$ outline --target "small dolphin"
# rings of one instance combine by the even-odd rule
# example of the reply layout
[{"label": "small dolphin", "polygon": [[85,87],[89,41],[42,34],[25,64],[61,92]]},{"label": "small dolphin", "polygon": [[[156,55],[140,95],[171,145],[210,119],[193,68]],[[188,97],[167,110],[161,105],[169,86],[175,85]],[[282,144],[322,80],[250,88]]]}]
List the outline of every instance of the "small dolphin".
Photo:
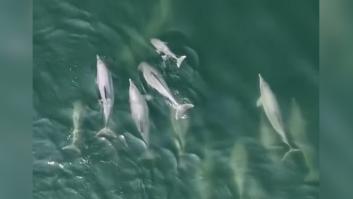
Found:
[{"label": "small dolphin", "polygon": [[131,115],[136,125],[138,130],[141,134],[146,144],[150,143],[149,142],[149,129],[150,131],[149,111],[148,107],[143,95],[140,93],[138,89],[134,83],[130,78],[129,81],[129,85],[130,83],[129,90],[129,98]]},{"label": "small dolphin", "polygon": [[83,131],[81,129],[82,121],[82,117],[84,113],[84,109],[82,104],[80,101],[76,101],[73,105],[73,110],[72,114],[73,126],[72,136],[72,140],[70,144],[62,148],[62,150],[71,154],[75,156],[79,156],[81,154],[81,150],[79,148],[82,142],[82,135]]},{"label": "small dolphin", "polygon": [[283,142],[284,143],[289,147],[289,151],[283,156],[282,160],[284,160],[290,153],[295,151],[299,151],[300,150],[291,145],[288,139],[287,133],[285,132],[281,113],[277,100],[275,96],[267,82],[262,78],[261,74],[259,74],[260,97],[257,102],[258,107],[262,105],[263,108],[266,116],[274,129],[280,136]]},{"label": "small dolphin", "polygon": [[112,78],[110,73],[106,65],[105,64],[97,54],[97,75],[96,82],[98,87],[104,115],[105,127],[108,124],[112,110],[114,103],[114,92]]},{"label": "small dolphin", "polygon": [[139,64],[138,69],[143,72],[143,76],[148,85],[150,86],[157,91],[168,100],[171,104],[171,105],[175,110],[175,117],[177,120],[181,118],[185,118],[186,111],[189,109],[194,107],[194,105],[192,104],[179,104],[174,97],[171,92],[161,74],[155,69],[147,63],[143,62]]},{"label": "small dolphin", "polygon": [[104,127],[101,131],[97,133],[97,136],[100,136],[104,134],[110,137],[115,137],[114,133],[109,129],[107,128],[108,124],[112,111],[114,103],[114,91],[112,79],[111,74],[104,62],[101,59],[98,55],[96,56],[97,60],[97,76],[96,81],[98,88],[100,96],[100,101],[103,109],[104,119]]},{"label": "small dolphin", "polygon": [[157,53],[161,55],[162,55],[162,59],[165,61],[168,59],[174,59],[176,62],[177,67],[180,68],[180,67],[182,63],[186,57],[185,55],[178,57],[171,51],[167,45],[167,43],[156,38],[151,38],[150,40],[151,44],[155,47]]}]

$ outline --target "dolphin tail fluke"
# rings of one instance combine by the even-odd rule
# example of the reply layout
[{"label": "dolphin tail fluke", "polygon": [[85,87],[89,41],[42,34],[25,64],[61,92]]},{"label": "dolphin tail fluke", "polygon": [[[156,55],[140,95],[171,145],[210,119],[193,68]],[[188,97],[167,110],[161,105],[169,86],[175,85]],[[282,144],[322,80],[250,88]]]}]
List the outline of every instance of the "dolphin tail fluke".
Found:
[{"label": "dolphin tail fluke", "polygon": [[292,153],[301,151],[300,150],[300,149],[292,147],[290,147],[290,148],[284,155],[281,160],[282,161],[283,161]]},{"label": "dolphin tail fluke", "polygon": [[176,114],[175,112],[176,116],[175,114],[177,120],[181,118],[184,118],[186,113],[189,109],[193,108],[195,106],[192,104],[180,104],[182,105],[178,105],[176,108]]},{"label": "dolphin tail fluke", "polygon": [[73,156],[77,157],[81,155],[81,150],[74,144],[70,144],[62,148],[63,151],[68,154]]},{"label": "dolphin tail fluke", "polygon": [[179,69],[182,63],[186,57],[184,54],[183,56],[181,56],[178,58],[176,60],[177,63],[176,64]]},{"label": "dolphin tail fluke", "polygon": [[99,131],[96,135],[96,137],[112,138],[113,139],[117,137],[115,133],[110,129],[106,127],[105,127]]}]

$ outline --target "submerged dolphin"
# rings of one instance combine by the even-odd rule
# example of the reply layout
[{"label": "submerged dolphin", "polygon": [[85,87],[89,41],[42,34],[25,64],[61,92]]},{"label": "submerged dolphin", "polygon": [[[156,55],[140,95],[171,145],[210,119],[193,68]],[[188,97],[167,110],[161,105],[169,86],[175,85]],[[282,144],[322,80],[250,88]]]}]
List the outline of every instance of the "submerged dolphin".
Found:
[{"label": "submerged dolphin", "polygon": [[104,121],[104,127],[97,135],[99,136],[104,134],[107,135],[115,137],[113,132],[107,128],[108,124],[112,111],[114,103],[114,91],[112,79],[111,74],[104,62],[101,59],[98,55],[96,56],[97,62],[97,76],[96,81],[98,88],[100,96],[100,101],[103,109]]},{"label": "submerged dolphin", "polygon": [[146,102],[143,95],[140,93],[138,89],[134,83],[130,78],[129,80],[129,99],[131,115],[135,123],[137,128],[145,142],[147,145],[149,142],[149,133],[150,127],[149,114],[149,110]]},{"label": "submerged dolphin", "polygon": [[185,55],[178,57],[171,51],[167,45],[167,43],[160,40],[156,38],[151,38],[153,39],[150,39],[151,44],[155,47],[157,53],[162,55],[162,59],[165,61],[170,58],[175,60],[177,66],[179,69],[182,63],[186,57]]},{"label": "submerged dolphin", "polygon": [[291,143],[289,142],[287,134],[284,128],[281,112],[276,98],[270,87],[266,81],[262,78],[261,74],[259,74],[259,78],[260,96],[257,102],[257,107],[262,106],[264,110],[266,116],[274,129],[280,136],[283,142],[284,143],[289,147],[289,151],[283,156],[282,160],[284,160],[290,153],[295,151],[299,151],[300,150],[291,145]]},{"label": "submerged dolphin", "polygon": [[72,119],[73,125],[73,131],[71,132],[72,136],[72,139],[70,144],[62,148],[62,150],[71,154],[75,156],[79,156],[81,153],[80,146],[82,142],[83,131],[81,130],[82,120],[83,115],[85,110],[81,102],[80,101],[76,101],[73,105]]},{"label": "submerged dolphin", "polygon": [[143,72],[143,76],[148,85],[150,86],[158,92],[168,100],[173,108],[175,109],[175,117],[177,120],[181,118],[184,118],[187,110],[194,107],[194,106],[195,105],[186,103],[187,104],[179,104],[174,97],[171,92],[161,74],[155,69],[147,63],[143,62],[139,64],[138,69]]}]

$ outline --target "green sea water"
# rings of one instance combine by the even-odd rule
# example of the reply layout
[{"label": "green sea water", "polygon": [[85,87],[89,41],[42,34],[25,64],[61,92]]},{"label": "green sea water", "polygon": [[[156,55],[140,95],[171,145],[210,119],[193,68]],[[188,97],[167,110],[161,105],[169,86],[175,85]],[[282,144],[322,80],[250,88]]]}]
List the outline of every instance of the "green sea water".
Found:
[{"label": "green sea water", "polygon": [[[33,44],[34,48],[33,93],[34,110],[33,121],[33,198],[39,199],[208,199],[319,199],[318,142],[318,1],[301,0],[297,1],[227,0],[214,1],[158,0],[133,0],[81,1],[58,0],[38,1],[34,2]],[[98,139],[95,135],[104,125],[96,84],[96,54],[101,56],[112,73],[115,93],[115,102],[109,127],[118,135],[125,135],[126,144],[117,139]],[[281,159],[287,148],[273,129],[261,108],[255,107],[259,94],[258,73],[266,79],[277,97],[282,114],[285,128],[291,140],[301,151],[292,154],[283,161]],[[175,120],[172,112],[165,99],[147,85],[137,67],[144,60],[160,71],[178,101],[191,102],[195,107],[189,111],[187,119]],[[150,146],[146,148],[130,114],[128,90],[131,77],[142,93],[151,95],[152,99],[147,102],[150,110]],[[148,40],[153,37],[161,38],[178,55],[187,55],[186,59],[179,69],[172,61],[164,63]],[[61,149],[73,141],[73,113],[78,113],[80,122],[78,147],[81,154],[67,153]]]}]

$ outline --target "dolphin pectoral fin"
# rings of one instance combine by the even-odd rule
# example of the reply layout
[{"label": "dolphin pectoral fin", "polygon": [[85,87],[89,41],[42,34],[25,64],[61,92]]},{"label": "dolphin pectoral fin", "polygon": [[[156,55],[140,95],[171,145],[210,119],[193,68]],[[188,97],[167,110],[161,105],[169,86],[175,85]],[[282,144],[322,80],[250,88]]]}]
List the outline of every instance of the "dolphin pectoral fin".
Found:
[{"label": "dolphin pectoral fin", "polygon": [[262,106],[262,103],[261,96],[260,96],[257,101],[256,104],[257,108],[258,107]]},{"label": "dolphin pectoral fin", "polygon": [[155,51],[157,54],[161,54],[162,52],[160,50],[156,49]]},{"label": "dolphin pectoral fin", "polygon": [[103,106],[103,100],[100,98],[98,101],[99,105],[102,106]]},{"label": "dolphin pectoral fin", "polygon": [[151,101],[153,99],[152,95],[148,94],[145,94],[144,97],[147,101]]}]

